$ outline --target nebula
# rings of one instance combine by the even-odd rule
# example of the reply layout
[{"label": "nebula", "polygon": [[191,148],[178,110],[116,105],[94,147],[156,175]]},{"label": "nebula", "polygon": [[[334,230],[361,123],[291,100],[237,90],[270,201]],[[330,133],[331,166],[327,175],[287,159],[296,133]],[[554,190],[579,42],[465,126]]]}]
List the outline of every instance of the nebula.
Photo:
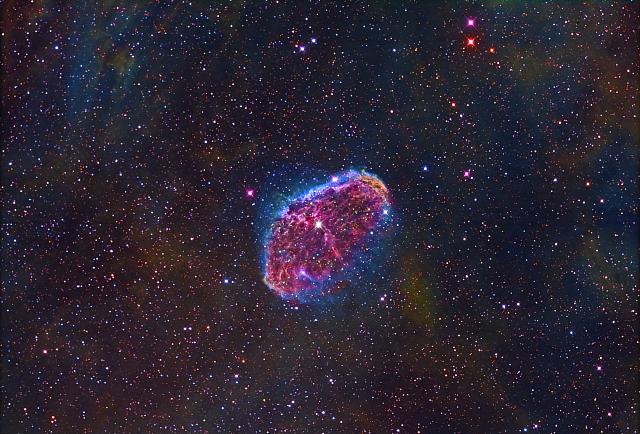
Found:
[{"label": "nebula", "polygon": [[381,180],[370,174],[351,171],[332,178],[332,182],[315,188],[301,197],[292,200],[270,227],[266,247],[266,262],[265,283],[282,298],[302,300],[310,296],[328,294],[344,283],[345,272],[355,266],[360,252],[367,250],[369,243],[374,242],[389,215],[389,191]]}]

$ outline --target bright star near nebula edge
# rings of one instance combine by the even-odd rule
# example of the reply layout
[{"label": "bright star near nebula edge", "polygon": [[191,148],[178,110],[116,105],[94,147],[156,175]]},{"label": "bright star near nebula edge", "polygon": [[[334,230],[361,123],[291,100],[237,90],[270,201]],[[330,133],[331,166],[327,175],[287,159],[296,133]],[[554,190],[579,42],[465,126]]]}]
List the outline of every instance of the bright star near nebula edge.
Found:
[{"label": "bright star near nebula edge", "polygon": [[580,2],[458,1],[314,2],[129,1],[125,2],[4,1],[2,49],[2,408],[0,432],[9,434],[164,433],[627,433],[638,432],[638,179],[639,9],[636,1]]}]

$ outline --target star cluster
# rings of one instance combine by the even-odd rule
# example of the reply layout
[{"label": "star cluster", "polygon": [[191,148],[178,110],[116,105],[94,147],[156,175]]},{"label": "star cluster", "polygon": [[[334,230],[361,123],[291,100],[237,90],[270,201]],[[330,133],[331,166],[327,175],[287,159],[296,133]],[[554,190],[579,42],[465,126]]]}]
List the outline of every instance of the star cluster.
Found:
[{"label": "star cluster", "polygon": [[[2,433],[269,433],[636,432],[638,425],[638,7],[634,1],[588,2],[297,2],[189,1],[67,2],[6,0],[2,5]],[[290,304],[273,294],[262,280],[263,216],[317,181],[354,168],[377,174],[393,195],[393,237],[366,271],[357,271],[338,302],[310,306]]]}]

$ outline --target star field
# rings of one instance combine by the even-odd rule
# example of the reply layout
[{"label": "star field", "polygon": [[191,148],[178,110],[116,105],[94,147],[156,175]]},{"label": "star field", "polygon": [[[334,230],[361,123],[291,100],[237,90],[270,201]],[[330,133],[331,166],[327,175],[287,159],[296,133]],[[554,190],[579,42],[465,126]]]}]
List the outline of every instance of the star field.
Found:
[{"label": "star field", "polygon": [[[2,5],[2,433],[392,433],[638,432],[638,24],[640,17],[637,2],[377,2],[191,1],[67,2],[6,0]],[[266,286],[261,264],[269,218],[293,196],[351,169],[377,174],[392,194],[393,232],[334,299],[302,305],[281,299]]]}]

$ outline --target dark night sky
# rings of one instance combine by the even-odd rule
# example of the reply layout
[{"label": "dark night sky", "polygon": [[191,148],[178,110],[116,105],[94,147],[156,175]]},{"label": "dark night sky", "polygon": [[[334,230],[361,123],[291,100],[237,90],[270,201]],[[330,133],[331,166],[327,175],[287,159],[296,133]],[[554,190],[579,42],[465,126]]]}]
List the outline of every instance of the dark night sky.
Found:
[{"label": "dark night sky", "polygon": [[[634,2],[404,2],[90,1],[5,0],[2,5],[2,433],[299,433],[638,432],[638,396],[638,4]],[[348,169],[365,170],[382,179],[392,196],[393,231],[375,251],[373,263],[358,270],[338,295],[303,304],[283,301],[263,283],[264,232],[275,210],[298,192]]]}]

